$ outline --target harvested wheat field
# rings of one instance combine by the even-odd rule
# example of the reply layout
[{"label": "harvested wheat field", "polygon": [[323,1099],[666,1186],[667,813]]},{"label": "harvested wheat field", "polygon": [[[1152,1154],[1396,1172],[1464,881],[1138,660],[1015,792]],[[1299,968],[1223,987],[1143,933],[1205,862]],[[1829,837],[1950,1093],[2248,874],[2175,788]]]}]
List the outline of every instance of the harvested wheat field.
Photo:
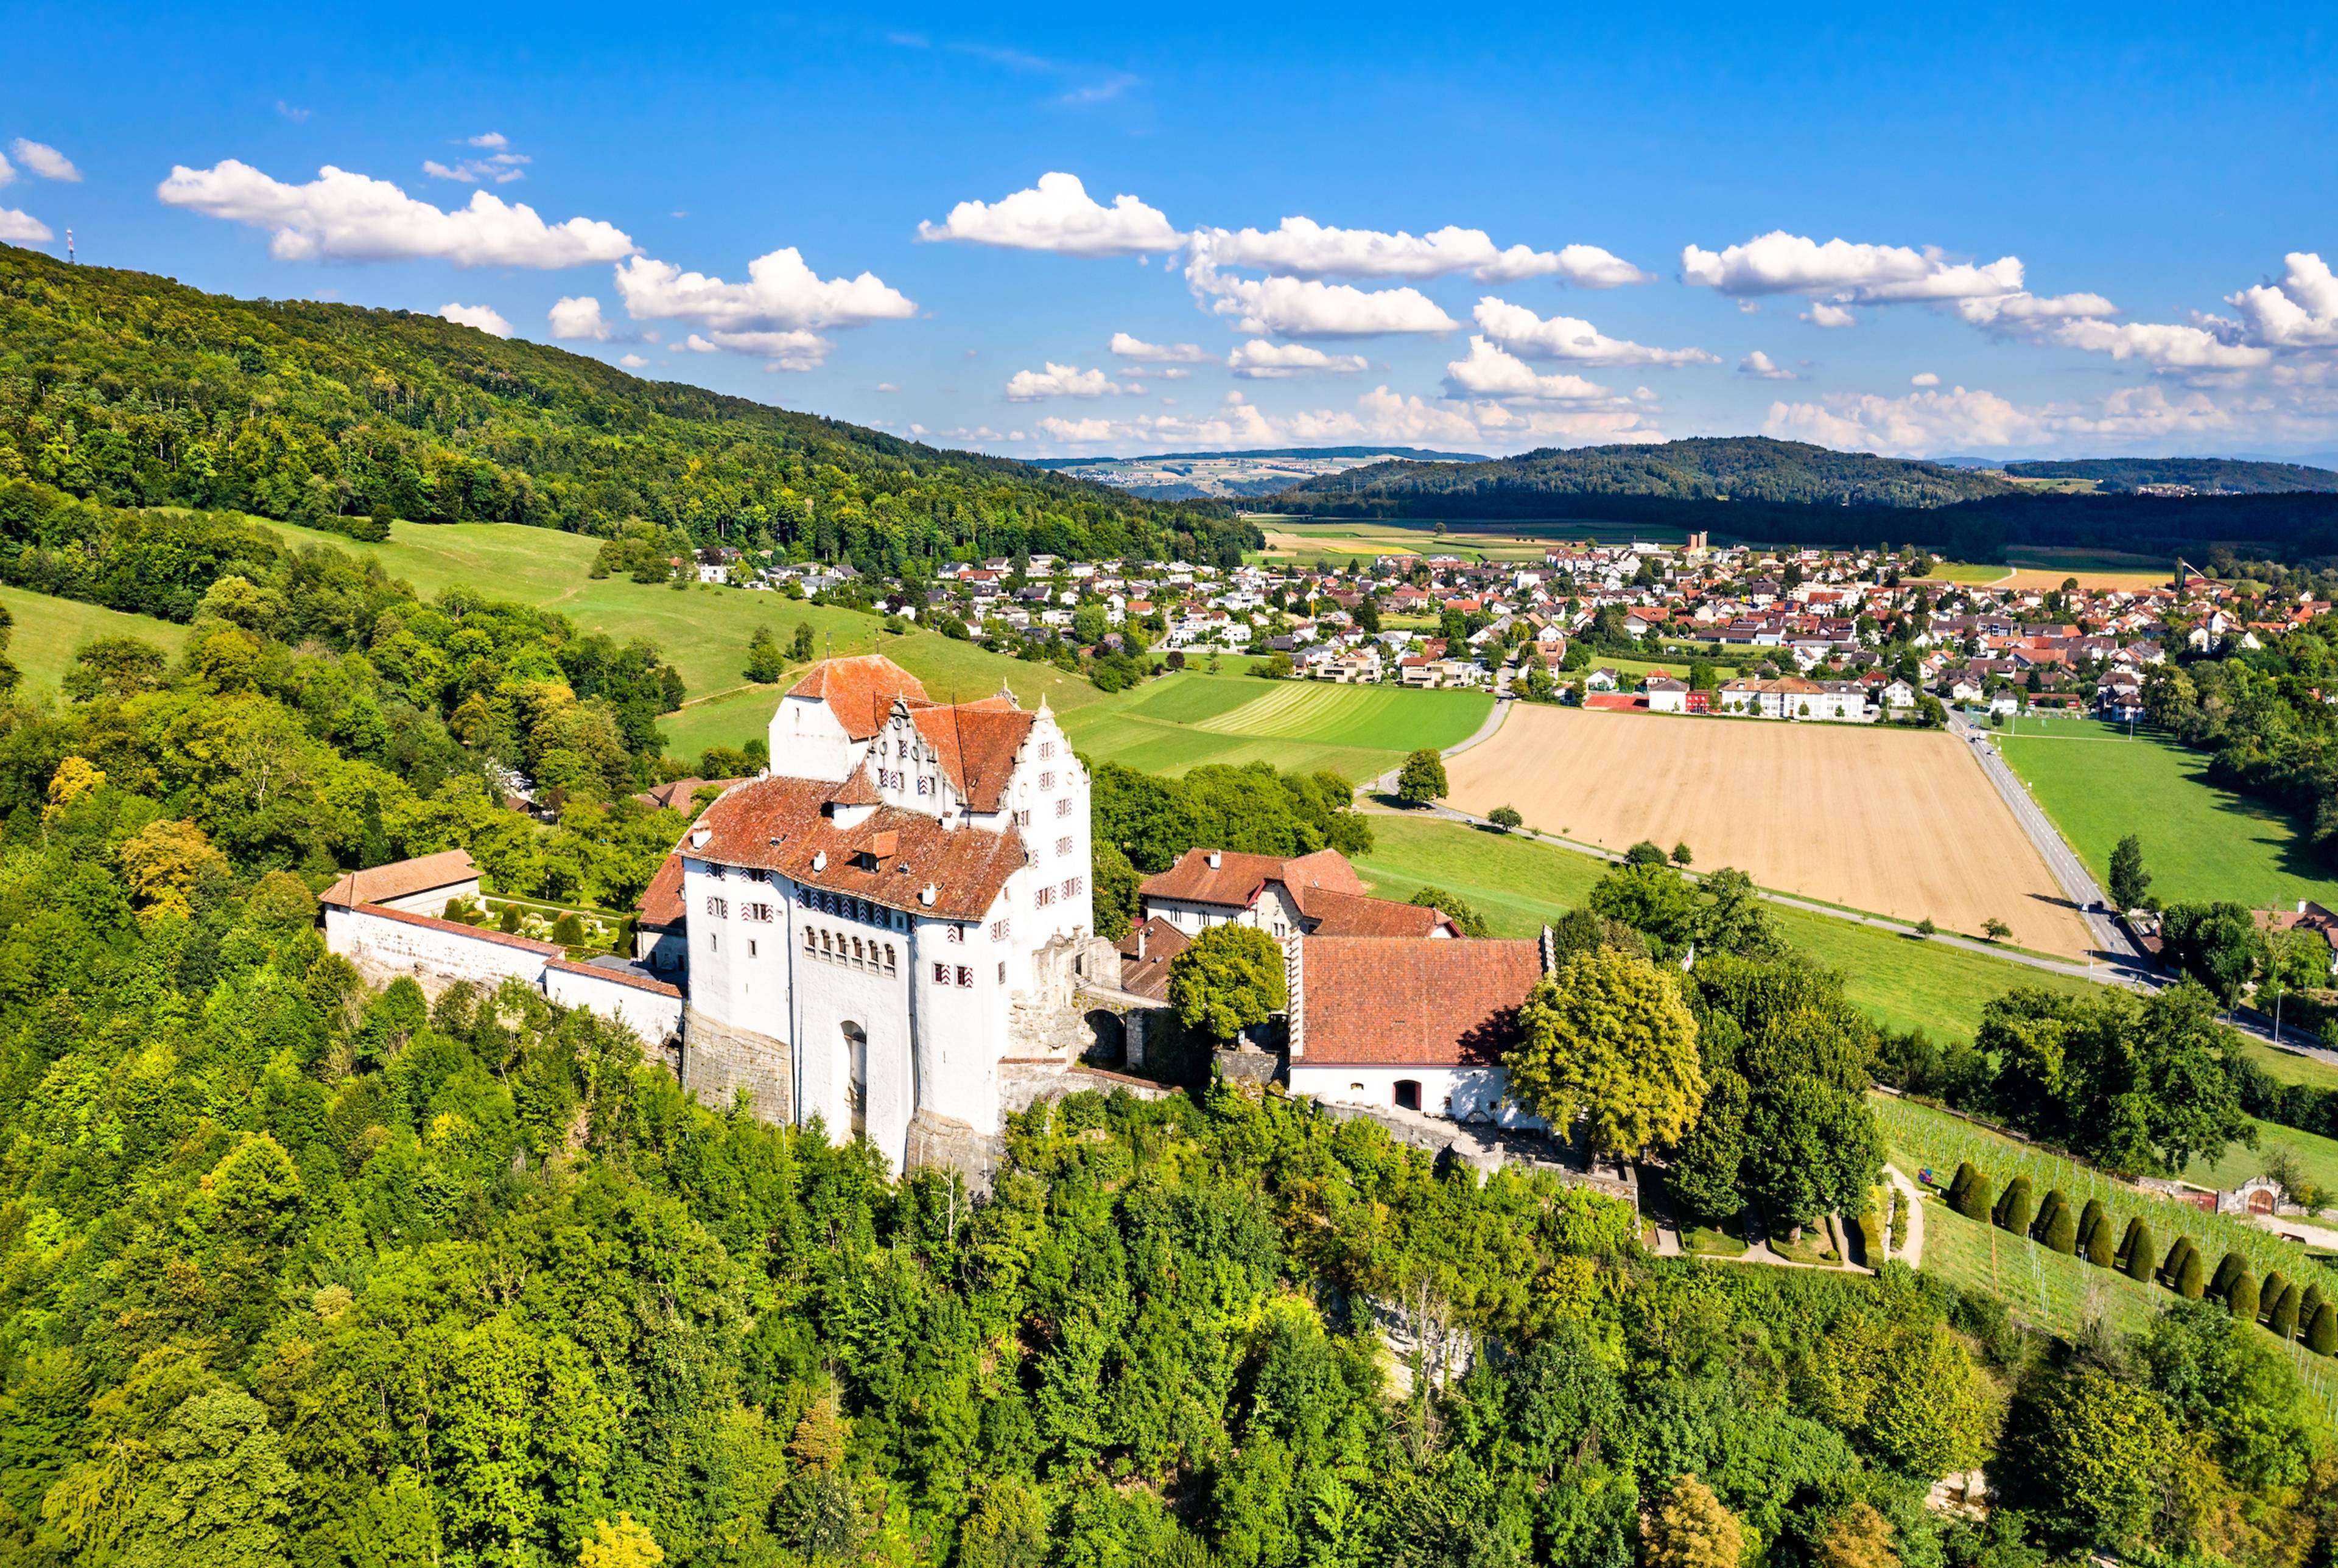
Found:
[{"label": "harvested wheat field", "polygon": [[2088,936],[2043,862],[1976,763],[1946,732],[1884,731],[1861,726],[1592,711],[1515,703],[1494,737],[1447,760],[1451,804],[1478,815],[1509,804],[1534,828],[1617,849],[1642,839],[1690,845],[1697,869],[1738,867],[1763,887],[1974,935],[1994,916],[2011,926],[2013,944],[2057,955],[2084,956]]}]

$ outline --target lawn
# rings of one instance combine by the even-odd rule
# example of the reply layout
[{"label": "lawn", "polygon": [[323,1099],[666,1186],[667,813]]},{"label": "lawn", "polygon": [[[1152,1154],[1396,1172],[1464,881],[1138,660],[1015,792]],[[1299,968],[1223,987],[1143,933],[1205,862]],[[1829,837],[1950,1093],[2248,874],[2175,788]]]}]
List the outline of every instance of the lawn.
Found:
[{"label": "lawn", "polygon": [[[1583,899],[1608,866],[1595,857],[1514,836],[1504,836],[1436,818],[1378,813],[1370,818],[1377,843],[1357,864],[1381,896],[1406,899],[1425,884],[1445,888],[1485,914],[1496,936],[1528,937]],[[1772,909],[1789,942],[1845,975],[1847,996],[1881,1025],[1903,1030],[1921,1027],[1937,1038],[1973,1035],[1985,1003],[2019,985],[2077,993],[2088,983],[1974,952],[1775,905]]]},{"label": "lawn", "polygon": [[175,623],[16,588],[0,587],[0,602],[14,617],[15,626],[5,656],[22,670],[25,693],[56,692],[76,650],[97,637],[126,635],[142,639],[175,656],[186,642],[187,629]]},{"label": "lawn", "polygon": [[2206,781],[2209,756],[2144,734],[2129,740],[2125,728],[2096,720],[2025,720],[1998,740],[2002,754],[2100,882],[2107,882],[2110,854],[2122,835],[2139,835],[2153,893],[2167,903],[2231,898],[2255,907],[2292,907],[2300,897],[2338,906],[2338,884],[2316,860],[2291,818]]}]

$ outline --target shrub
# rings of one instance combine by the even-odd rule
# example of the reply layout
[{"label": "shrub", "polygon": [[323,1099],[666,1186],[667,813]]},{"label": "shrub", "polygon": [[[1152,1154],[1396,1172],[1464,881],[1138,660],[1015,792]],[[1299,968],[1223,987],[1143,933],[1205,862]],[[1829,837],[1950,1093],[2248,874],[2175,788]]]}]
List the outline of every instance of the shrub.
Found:
[{"label": "shrub", "polygon": [[1991,1178],[1985,1172],[1976,1171],[1970,1182],[1967,1185],[1959,1212],[1976,1221],[1987,1221],[1991,1215],[1993,1187]]},{"label": "shrub", "polygon": [[2111,1220],[2107,1213],[2097,1219],[2083,1245],[2083,1252],[2088,1262],[2097,1267],[2107,1269],[2115,1267],[2118,1247]]},{"label": "shrub", "polygon": [[1963,1199],[1977,1174],[1974,1167],[1970,1161],[1960,1162],[1948,1188],[1946,1196],[1950,1206],[1963,1213]]},{"label": "shrub", "polygon": [[2187,1300],[2199,1300],[2205,1292],[2208,1271],[2197,1249],[2187,1249],[2181,1267],[2175,1279],[2175,1289]]},{"label": "shrub", "polygon": [[583,945],[585,939],[584,928],[581,919],[575,911],[565,911],[556,918],[552,929],[552,940],[564,946],[574,947]]},{"label": "shrub", "polygon": [[2285,1275],[2278,1269],[2268,1273],[2260,1287],[2260,1302],[2263,1315],[2269,1317],[2289,1286]]},{"label": "shrub", "polygon": [[497,928],[505,934],[516,934],[521,929],[524,915],[519,906],[506,903],[502,908],[497,918]]},{"label": "shrub", "polygon": [[2327,1356],[2338,1351],[2338,1308],[2326,1299],[2318,1308],[2308,1324],[2305,1338],[2308,1348],[2319,1355]]},{"label": "shrub", "polygon": [[1999,1227],[2015,1235],[2027,1236],[2034,1215],[2031,1182],[2026,1175],[2017,1175],[2009,1185],[1996,1210],[1995,1220]]},{"label": "shrub", "polygon": [[2058,1192],[2049,1194],[2052,1217],[2044,1228],[2043,1241],[2051,1250],[2068,1256],[2077,1253],[2077,1218],[2070,1207]]},{"label": "shrub", "polygon": [[2176,1288],[2186,1260],[2196,1250],[2188,1238],[2179,1236],[2162,1259],[2158,1272],[2160,1282],[2171,1289]]},{"label": "shrub", "polygon": [[2226,1295],[2226,1304],[2233,1317],[2244,1323],[2254,1324],[2256,1319],[2260,1302],[2260,1293],[2257,1281],[2253,1272],[2245,1267],[2231,1283]]},{"label": "shrub", "polygon": [[2099,1198],[2090,1198],[2081,1212],[2078,1221],[2078,1241],[2081,1250],[2088,1250],[2090,1256],[2095,1233],[2097,1228],[2105,1227],[2107,1220],[2107,1210]]},{"label": "shrub", "polygon": [[2286,1285],[2271,1310],[2267,1326],[2275,1337],[2285,1341],[2294,1338],[2297,1331],[2302,1294],[2298,1287],[2293,1283]]},{"label": "shrub", "polygon": [[2207,1287],[2208,1293],[2221,1299],[2225,1298],[2234,1280],[2246,1267],[2246,1259],[2235,1250],[2225,1253]]},{"label": "shrub", "polygon": [[2139,1217],[2129,1221],[2120,1250],[2123,1271],[2130,1278],[2142,1282],[2149,1282],[2155,1273],[2158,1259],[2156,1240],[2149,1226]]},{"label": "shrub", "polygon": [[2304,1286],[2299,1307],[2297,1318],[2301,1330],[2311,1325],[2319,1308],[2326,1298],[2318,1284],[2309,1281]]},{"label": "shrub", "polygon": [[2058,1188],[2051,1188],[2039,1203],[2031,1228],[2031,1235],[2042,1242],[2054,1223],[2058,1215],[2068,1208],[2068,1197]]}]

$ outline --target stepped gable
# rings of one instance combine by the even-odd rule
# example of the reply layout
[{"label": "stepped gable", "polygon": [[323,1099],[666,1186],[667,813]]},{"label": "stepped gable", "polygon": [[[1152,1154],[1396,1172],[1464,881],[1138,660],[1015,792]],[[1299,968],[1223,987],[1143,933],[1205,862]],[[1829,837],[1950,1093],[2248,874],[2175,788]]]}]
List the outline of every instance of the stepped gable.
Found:
[{"label": "stepped gable", "polygon": [[1442,926],[1451,937],[1462,935],[1449,917],[1435,908],[1334,891],[1320,886],[1293,888],[1311,936],[1331,937],[1429,937]]},{"label": "stepped gable", "polygon": [[[1016,830],[947,829],[931,815],[879,805],[852,828],[840,827],[824,810],[842,786],[823,781],[771,776],[738,786],[707,808],[685,840],[685,853],[702,860],[778,873],[801,884],[927,917],[973,920],[985,917],[1010,877],[1026,864],[1025,844]],[[929,885],[935,892],[930,905],[922,897]]]},{"label": "stepped gable", "polygon": [[814,665],[786,692],[786,697],[825,701],[852,740],[863,741],[875,736],[886,721],[897,699],[907,699],[915,706],[929,701],[918,679],[881,655],[832,657]]},{"label": "stepped gable", "polygon": [[1491,1065],[1519,1039],[1518,1009],[1544,975],[1541,944],[1532,940],[1453,940],[1421,937],[1309,937],[1302,939],[1304,1061],[1310,1064]]},{"label": "stepped gable", "polygon": [[973,811],[987,813],[1002,808],[1017,756],[1036,720],[1037,711],[1021,710],[997,698],[962,704],[912,710],[912,720],[926,743],[933,749],[949,783]]}]

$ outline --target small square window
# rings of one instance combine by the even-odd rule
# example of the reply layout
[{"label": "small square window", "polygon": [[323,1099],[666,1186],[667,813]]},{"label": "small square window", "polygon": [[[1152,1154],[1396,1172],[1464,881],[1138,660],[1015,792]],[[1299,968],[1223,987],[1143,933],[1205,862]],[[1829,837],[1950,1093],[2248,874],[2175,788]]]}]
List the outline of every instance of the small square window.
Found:
[{"label": "small square window", "polygon": [[1003,986],[1007,981],[1007,964],[1002,960],[997,965],[997,983]]},{"label": "small square window", "polygon": [[950,981],[950,965],[941,963],[932,965],[934,983],[938,985],[948,985]]},{"label": "small square window", "polygon": [[973,984],[971,968],[968,966],[958,966],[956,971],[958,985],[969,988]]}]

